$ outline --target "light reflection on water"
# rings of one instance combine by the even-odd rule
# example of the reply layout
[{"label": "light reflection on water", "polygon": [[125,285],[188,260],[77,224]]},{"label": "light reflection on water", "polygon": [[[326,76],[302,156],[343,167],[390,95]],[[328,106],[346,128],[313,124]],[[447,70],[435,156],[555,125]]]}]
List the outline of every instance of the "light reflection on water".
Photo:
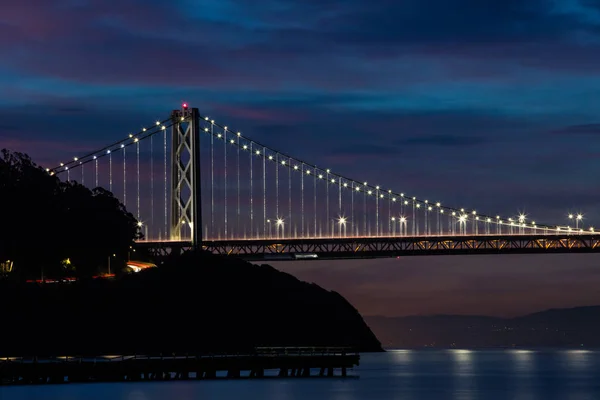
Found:
[{"label": "light reflection on water", "polygon": [[455,350],[397,350],[382,354],[362,354],[361,366],[352,372],[361,377],[357,379],[285,379],[226,381],[97,384],[0,387],[0,399],[23,400],[35,399],[48,400],[98,400],[110,399],[125,400],[200,399],[355,400],[363,399],[372,400],[430,400],[437,399],[468,400],[483,399],[546,400],[550,399],[583,400],[600,399],[600,382],[599,378],[600,352],[581,350],[549,351],[510,350],[486,351]]}]

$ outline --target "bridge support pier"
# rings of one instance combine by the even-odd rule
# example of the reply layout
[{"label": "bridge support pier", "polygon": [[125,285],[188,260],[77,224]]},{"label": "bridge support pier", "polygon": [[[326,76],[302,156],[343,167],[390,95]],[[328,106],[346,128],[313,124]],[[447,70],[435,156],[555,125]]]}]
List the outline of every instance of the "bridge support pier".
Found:
[{"label": "bridge support pier", "polygon": [[200,135],[199,112],[197,108],[188,109],[185,107],[181,110],[173,110],[171,116],[172,121],[171,174],[171,208],[170,240],[182,240],[182,233],[189,231],[193,247],[197,249],[202,242],[201,197],[200,150]]}]

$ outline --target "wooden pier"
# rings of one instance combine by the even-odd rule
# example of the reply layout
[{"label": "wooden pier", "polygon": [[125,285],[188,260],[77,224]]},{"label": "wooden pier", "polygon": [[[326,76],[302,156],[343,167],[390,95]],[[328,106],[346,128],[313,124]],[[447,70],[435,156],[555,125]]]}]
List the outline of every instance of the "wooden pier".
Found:
[{"label": "wooden pier", "polygon": [[278,378],[299,377],[347,377],[347,370],[359,365],[359,354],[347,348],[280,347],[278,348],[258,348],[247,354],[218,354],[157,356],[147,355],[130,355],[83,357],[64,357],[35,358],[9,357],[0,359],[0,385],[100,382],[187,380],[222,379],[256,379],[270,377]]}]

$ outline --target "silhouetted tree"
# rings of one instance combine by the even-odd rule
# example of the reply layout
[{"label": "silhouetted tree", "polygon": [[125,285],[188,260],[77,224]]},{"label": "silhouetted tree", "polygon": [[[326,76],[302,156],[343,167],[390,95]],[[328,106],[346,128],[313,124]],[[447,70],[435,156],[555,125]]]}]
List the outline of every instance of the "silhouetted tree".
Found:
[{"label": "silhouetted tree", "polygon": [[26,154],[10,152],[4,149],[0,155],[0,260],[14,260],[14,272],[21,278],[39,277],[42,273],[47,276],[55,276],[68,273],[73,269],[78,276],[89,276],[106,267],[109,256],[116,255],[115,259],[126,259],[127,253],[135,238],[141,237],[136,219],[111,193],[101,188],[91,190],[75,182],[62,182],[39,167]]}]

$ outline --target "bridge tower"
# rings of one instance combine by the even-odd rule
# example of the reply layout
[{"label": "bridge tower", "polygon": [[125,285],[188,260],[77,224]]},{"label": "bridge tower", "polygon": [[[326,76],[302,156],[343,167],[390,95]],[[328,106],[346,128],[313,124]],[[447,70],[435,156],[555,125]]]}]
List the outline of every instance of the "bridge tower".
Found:
[{"label": "bridge tower", "polygon": [[184,103],[181,110],[173,110],[171,114],[172,127],[171,144],[171,208],[170,240],[181,240],[184,232],[190,232],[193,245],[196,249],[202,243],[201,198],[200,139],[199,112],[197,108],[188,109],[188,105]]}]

